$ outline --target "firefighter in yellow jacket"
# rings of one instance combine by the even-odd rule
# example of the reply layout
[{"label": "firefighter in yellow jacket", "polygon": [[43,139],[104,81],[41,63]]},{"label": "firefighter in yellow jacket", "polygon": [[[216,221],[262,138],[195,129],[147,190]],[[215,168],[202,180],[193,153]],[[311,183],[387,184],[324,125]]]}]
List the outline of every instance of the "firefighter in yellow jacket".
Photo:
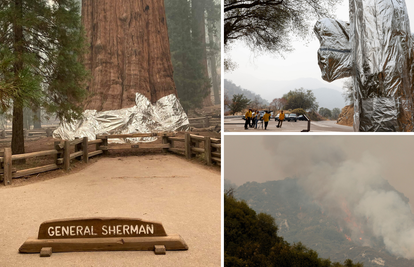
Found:
[{"label": "firefighter in yellow jacket", "polygon": [[282,110],[279,116],[279,121],[277,126],[275,127],[279,128],[283,127],[282,126],[283,121],[285,117],[285,114],[283,112],[283,110]]},{"label": "firefighter in yellow jacket", "polygon": [[250,109],[246,112],[245,117],[245,130],[249,129],[248,128],[249,125],[251,128],[251,121],[250,123],[252,116],[252,110]]},{"label": "firefighter in yellow jacket", "polygon": [[263,119],[265,126],[265,131],[267,128],[267,126],[270,119],[270,113],[269,111],[265,111],[267,112],[263,115]]}]

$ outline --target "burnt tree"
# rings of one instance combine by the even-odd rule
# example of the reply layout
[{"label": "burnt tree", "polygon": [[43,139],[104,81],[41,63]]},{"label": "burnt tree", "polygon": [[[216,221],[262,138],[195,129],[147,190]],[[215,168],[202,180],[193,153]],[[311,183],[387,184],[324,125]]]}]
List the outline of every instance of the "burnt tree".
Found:
[{"label": "burnt tree", "polygon": [[126,0],[82,0],[82,20],[90,46],[88,55],[85,60],[86,68],[90,70],[92,78],[88,88],[91,95],[86,103],[86,109],[95,109],[99,111],[120,109],[135,105],[135,93],[138,92],[144,95],[153,103],[166,95],[177,94],[173,76],[164,4],[164,0],[144,0],[140,1]]}]

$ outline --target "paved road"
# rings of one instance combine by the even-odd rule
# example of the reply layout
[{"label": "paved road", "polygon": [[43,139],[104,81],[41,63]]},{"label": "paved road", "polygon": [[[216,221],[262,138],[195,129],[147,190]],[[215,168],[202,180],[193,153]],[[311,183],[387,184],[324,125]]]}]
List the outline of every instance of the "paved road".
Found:
[{"label": "paved road", "polygon": [[[208,167],[188,161],[182,157],[167,154],[114,158],[103,158],[84,169],[76,173],[41,182],[20,186],[0,187],[1,218],[0,229],[0,266],[60,266],[174,266],[221,266],[221,177],[219,168]],[[151,251],[89,252],[55,253],[49,258],[40,258],[38,254],[19,254],[18,249],[27,238],[37,236],[38,227],[43,221],[77,217],[129,217],[162,222],[167,234],[180,234],[189,247],[189,251],[167,251],[166,255],[156,255]]]},{"label": "paved road", "polygon": [[[249,130],[244,130],[244,120],[240,117],[225,117],[224,122],[224,132],[300,132],[305,129],[307,129],[307,123],[309,122],[304,121],[290,122],[284,121],[282,128],[276,128],[277,123],[273,119],[270,121],[266,131],[263,129],[258,127],[258,129],[249,128]],[[336,124],[336,121],[318,121],[316,122],[311,122],[311,132],[353,132],[353,127],[349,126],[345,126]]]}]

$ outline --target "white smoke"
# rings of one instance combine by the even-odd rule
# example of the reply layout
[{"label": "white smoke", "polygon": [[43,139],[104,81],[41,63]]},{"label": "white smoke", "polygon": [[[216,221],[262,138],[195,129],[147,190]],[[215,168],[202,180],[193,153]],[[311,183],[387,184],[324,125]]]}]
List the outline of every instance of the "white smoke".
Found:
[{"label": "white smoke", "polygon": [[[372,236],[383,241],[387,250],[392,254],[414,260],[414,218],[409,204],[404,201],[402,196],[393,190],[381,175],[387,166],[379,163],[375,156],[368,153],[363,153],[359,155],[353,155],[353,159],[349,159],[343,149],[347,144],[342,139],[335,143],[335,138],[317,137],[305,138],[295,138],[295,143],[290,142],[266,143],[266,147],[274,153],[276,161],[276,168],[285,173],[289,173],[299,178],[299,184],[306,189],[312,199],[336,218],[338,222],[351,231],[351,239],[362,245],[370,245]],[[313,143],[310,149],[309,142]]]}]

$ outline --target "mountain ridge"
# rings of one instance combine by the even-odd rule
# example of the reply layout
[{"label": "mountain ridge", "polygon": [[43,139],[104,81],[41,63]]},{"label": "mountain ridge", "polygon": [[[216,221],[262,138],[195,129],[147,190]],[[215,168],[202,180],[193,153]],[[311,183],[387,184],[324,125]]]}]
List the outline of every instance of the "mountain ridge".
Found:
[{"label": "mountain ridge", "polygon": [[[351,231],[345,227],[335,215],[323,210],[317,203],[308,196],[304,189],[299,186],[297,178],[287,178],[284,180],[274,181],[270,181],[262,183],[250,182],[244,184],[236,188],[234,195],[236,198],[245,200],[248,205],[257,212],[264,212],[269,214],[274,217],[278,226],[278,233],[287,241],[291,243],[301,242],[306,246],[317,251],[321,257],[328,258],[334,261],[342,262],[349,257],[355,262],[363,262],[365,267],[389,266],[398,267],[403,267],[414,266],[414,260],[409,260],[392,255],[386,251],[382,240],[367,233],[362,234],[363,240],[350,240]],[[397,192],[405,203],[409,200],[401,193],[397,191],[387,182],[384,186],[384,190]],[[224,182],[228,186],[232,184],[228,180]],[[368,247],[365,242],[370,243],[372,247]]]},{"label": "mountain ridge", "polygon": [[[258,95],[266,101],[271,102],[275,98],[280,98],[291,90],[302,88],[313,91],[320,108],[321,107],[327,108],[329,109],[338,108],[342,109],[346,104],[341,92],[343,91],[338,87],[324,83],[312,78],[305,78],[285,81],[259,80],[255,78],[251,78],[253,79],[246,84],[240,85],[239,83],[237,86]],[[225,93],[229,90],[225,85],[229,83],[236,84],[233,81],[225,79],[224,86]]]}]

